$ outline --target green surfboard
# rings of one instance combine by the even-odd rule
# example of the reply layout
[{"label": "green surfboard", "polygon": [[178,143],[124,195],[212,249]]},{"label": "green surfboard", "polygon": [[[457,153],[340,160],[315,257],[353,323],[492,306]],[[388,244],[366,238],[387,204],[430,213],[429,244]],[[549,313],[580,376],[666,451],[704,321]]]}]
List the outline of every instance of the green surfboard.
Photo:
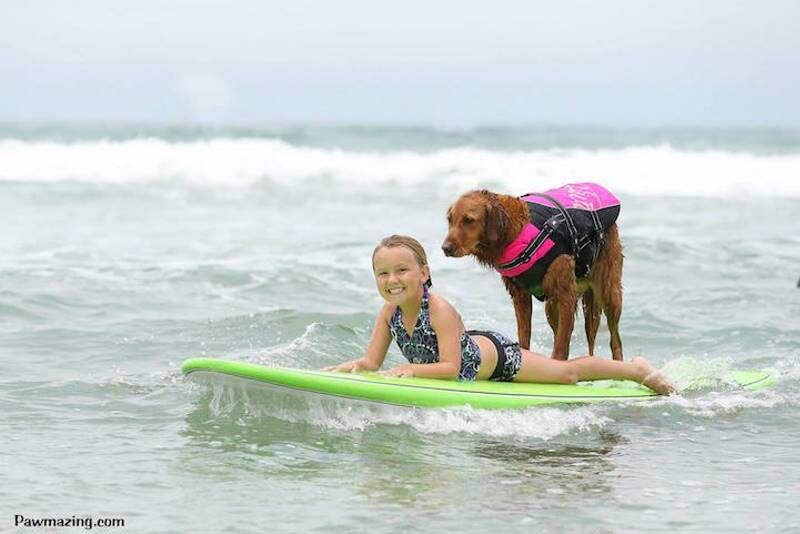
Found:
[{"label": "green surfboard", "polygon": [[[584,403],[654,399],[660,397],[650,389],[630,381],[610,381],[583,382],[573,385],[479,381],[469,382],[419,378],[392,378],[373,373],[343,373],[275,367],[214,358],[196,358],[184,361],[181,367],[183,373],[189,375],[224,375],[264,383],[276,387],[331,396],[403,406],[434,408],[440,407],[469,406],[480,409],[509,409],[556,403]],[[733,371],[723,378],[725,384],[746,390],[756,390],[769,386],[773,381],[771,374],[761,371]]]}]

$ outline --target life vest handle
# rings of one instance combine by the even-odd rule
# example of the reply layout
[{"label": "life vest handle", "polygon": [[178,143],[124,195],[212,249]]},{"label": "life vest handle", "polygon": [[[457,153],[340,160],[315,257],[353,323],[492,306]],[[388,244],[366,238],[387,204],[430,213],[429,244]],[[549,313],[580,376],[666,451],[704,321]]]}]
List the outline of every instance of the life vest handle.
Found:
[{"label": "life vest handle", "polygon": [[551,202],[561,213],[564,217],[567,223],[570,240],[572,247],[572,254],[575,255],[580,250],[579,247],[577,228],[571,216],[565,207],[557,200],[551,196],[543,193],[527,193],[521,197],[536,196],[546,199]]}]

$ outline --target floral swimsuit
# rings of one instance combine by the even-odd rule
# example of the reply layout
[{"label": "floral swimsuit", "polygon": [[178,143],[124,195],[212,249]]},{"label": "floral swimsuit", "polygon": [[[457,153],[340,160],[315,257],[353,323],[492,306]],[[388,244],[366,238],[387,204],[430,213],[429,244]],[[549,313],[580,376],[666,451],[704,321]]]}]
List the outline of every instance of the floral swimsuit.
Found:
[{"label": "floral swimsuit", "polygon": [[[498,365],[490,380],[509,381],[513,379],[520,367],[521,357],[519,345],[499,333],[493,332],[465,331],[460,337],[461,355],[461,363],[458,380],[475,380],[481,361],[480,349],[470,334],[486,336],[495,344],[498,354]],[[396,309],[389,322],[391,332],[404,356],[411,364],[425,364],[439,362],[438,341],[430,320],[428,288],[424,286],[420,313],[411,336],[405,329],[400,308]]]}]

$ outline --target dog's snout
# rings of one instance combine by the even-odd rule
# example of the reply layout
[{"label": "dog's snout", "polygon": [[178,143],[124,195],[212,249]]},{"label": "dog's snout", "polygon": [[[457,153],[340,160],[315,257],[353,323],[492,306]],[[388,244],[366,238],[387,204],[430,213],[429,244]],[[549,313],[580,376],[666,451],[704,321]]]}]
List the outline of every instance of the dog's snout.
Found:
[{"label": "dog's snout", "polygon": [[449,257],[453,255],[455,248],[452,242],[448,241],[445,241],[442,246],[441,248],[445,255]]}]

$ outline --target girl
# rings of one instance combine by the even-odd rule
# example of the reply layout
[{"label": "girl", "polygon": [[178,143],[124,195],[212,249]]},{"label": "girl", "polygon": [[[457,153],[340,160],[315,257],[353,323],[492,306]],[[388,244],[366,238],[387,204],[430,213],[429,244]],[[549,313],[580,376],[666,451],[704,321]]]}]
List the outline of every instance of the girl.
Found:
[{"label": "girl", "polygon": [[629,379],[643,384],[660,394],[670,394],[675,390],[645,358],[636,358],[629,362],[609,360],[588,356],[565,361],[557,360],[520,348],[519,344],[496,332],[465,330],[461,317],[452,305],[442,297],[428,291],[432,284],[425,251],[418,241],[408,236],[392,235],[382,240],[374,250],[372,260],[377,289],[386,302],[380,310],[364,355],[356,360],[325,368],[330,371],[376,371],[381,367],[392,339],[395,338],[403,354],[411,362],[381,373],[388,376],[475,380],[486,380],[571,384],[584,380],[607,379]]}]

